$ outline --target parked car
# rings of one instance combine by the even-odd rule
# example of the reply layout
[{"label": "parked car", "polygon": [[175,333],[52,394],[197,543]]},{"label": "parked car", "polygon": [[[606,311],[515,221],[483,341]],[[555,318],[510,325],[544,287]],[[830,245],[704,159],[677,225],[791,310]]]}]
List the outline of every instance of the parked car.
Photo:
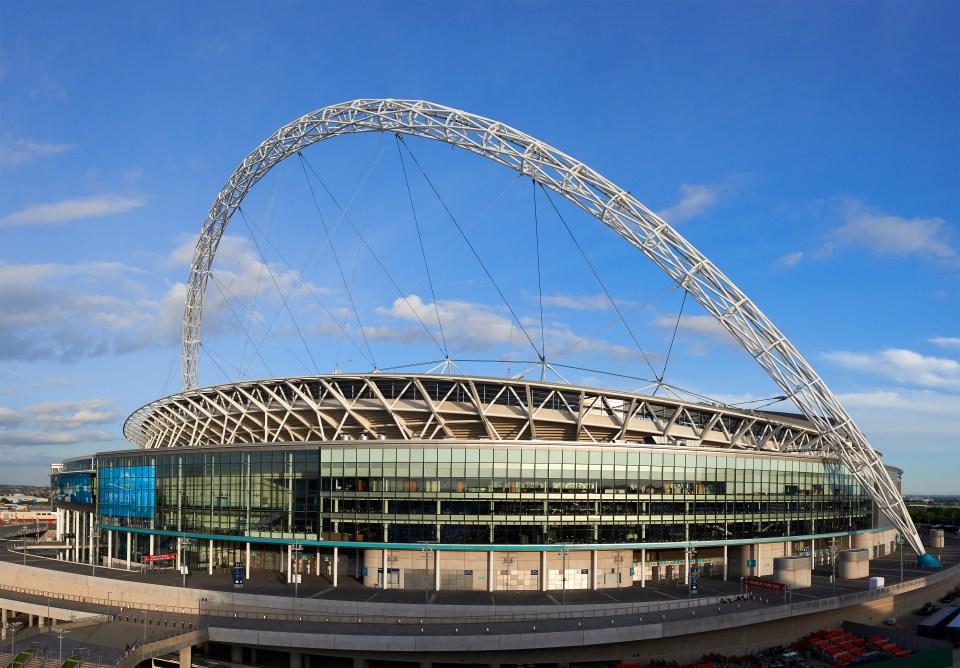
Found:
[{"label": "parked car", "polygon": [[925,602],[923,606],[917,611],[917,614],[923,616],[929,616],[938,609],[932,602]]}]

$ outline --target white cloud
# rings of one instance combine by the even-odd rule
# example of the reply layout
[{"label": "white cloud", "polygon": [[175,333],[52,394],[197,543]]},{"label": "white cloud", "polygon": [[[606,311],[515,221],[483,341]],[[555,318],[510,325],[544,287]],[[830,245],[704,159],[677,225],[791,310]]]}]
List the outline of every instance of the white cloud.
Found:
[{"label": "white cloud", "polygon": [[680,201],[672,206],[658,212],[659,217],[671,224],[681,222],[699,216],[717,203],[720,190],[718,187],[699,184],[683,184],[680,186],[681,196]]},{"label": "white cloud", "polygon": [[956,257],[956,252],[950,244],[951,229],[942,218],[905,218],[888,214],[854,199],[844,199],[841,208],[842,224],[833,232],[823,251],[829,251],[836,247],[849,246],[859,246],[879,255],[893,255],[900,256],[917,255],[942,260],[948,260]]},{"label": "white cloud", "polygon": [[957,360],[925,356],[909,350],[891,348],[872,353],[832,352],[821,355],[826,360],[843,368],[864,372],[883,377],[902,383],[939,389],[960,390],[960,364]]},{"label": "white cloud", "polygon": [[609,298],[605,295],[544,295],[542,299],[545,306],[554,306],[578,310],[590,310],[601,311],[611,308],[611,304]]},{"label": "white cloud", "polygon": [[39,157],[59,154],[73,148],[72,144],[37,142],[21,138],[14,139],[6,138],[0,141],[0,169],[11,169],[30,162]]},{"label": "white cloud", "polygon": [[950,394],[927,390],[914,390],[898,388],[839,394],[838,398],[851,414],[872,445],[885,454],[885,461],[906,467],[909,472],[913,471],[910,457],[920,452],[955,453],[957,444],[953,420],[957,416],[958,396]]},{"label": "white cloud", "polygon": [[930,342],[943,347],[954,348],[960,348],[960,337],[935,337],[931,339],[930,338]]},{"label": "white cloud", "polygon": [[779,265],[789,268],[796,266],[802,260],[805,255],[801,250],[797,252],[791,253],[783,257],[779,261]]},{"label": "white cloud", "polygon": [[682,222],[700,216],[720,203],[721,199],[737,191],[740,187],[744,179],[744,175],[733,175],[716,184],[681,184],[680,189],[680,200],[675,204],[657,213],[659,217],[671,224]]},{"label": "white cloud", "polygon": [[671,336],[675,327],[678,334],[690,347],[690,352],[695,355],[706,355],[709,342],[720,343],[727,346],[739,346],[730,333],[713,317],[709,315],[699,315],[697,316],[680,316],[678,325],[677,318],[672,316],[661,316],[654,319],[652,325],[661,331],[666,335]]},{"label": "white cloud", "polygon": [[143,196],[127,197],[115,195],[66,200],[50,204],[36,204],[0,217],[0,227],[9,227],[23,225],[34,225],[59,224],[82,219],[120,214],[144,206],[147,200]]},{"label": "white cloud", "polygon": [[[106,400],[90,400],[86,401],[52,402],[37,404],[18,410],[0,406],[0,447],[56,445],[90,442],[101,442],[113,440],[109,433],[98,430],[90,430],[91,427],[113,423],[119,420],[120,415],[109,407],[113,403]],[[28,424],[32,429],[27,431],[14,429]]]}]

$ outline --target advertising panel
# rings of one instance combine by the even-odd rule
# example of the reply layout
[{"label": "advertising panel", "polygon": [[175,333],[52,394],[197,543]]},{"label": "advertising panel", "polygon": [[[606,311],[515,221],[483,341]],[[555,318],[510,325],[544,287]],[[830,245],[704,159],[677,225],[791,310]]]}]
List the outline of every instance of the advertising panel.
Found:
[{"label": "advertising panel", "polygon": [[153,516],[155,503],[155,466],[133,466],[126,467],[100,468],[99,473],[100,513],[107,516],[149,518]]},{"label": "advertising panel", "polygon": [[54,497],[60,504],[78,504],[93,505],[92,478],[92,473],[61,473],[55,477]]}]

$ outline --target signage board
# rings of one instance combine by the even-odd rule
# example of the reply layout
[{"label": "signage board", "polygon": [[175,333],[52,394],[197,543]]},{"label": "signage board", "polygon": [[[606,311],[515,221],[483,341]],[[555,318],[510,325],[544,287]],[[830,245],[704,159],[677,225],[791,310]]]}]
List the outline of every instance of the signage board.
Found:
[{"label": "signage board", "polygon": [[142,558],[145,563],[152,563],[158,561],[168,561],[176,559],[176,553],[163,553],[165,554],[145,555]]},{"label": "signage board", "polygon": [[789,585],[753,577],[742,577],[741,582],[748,587],[750,586],[784,592],[789,591]]}]

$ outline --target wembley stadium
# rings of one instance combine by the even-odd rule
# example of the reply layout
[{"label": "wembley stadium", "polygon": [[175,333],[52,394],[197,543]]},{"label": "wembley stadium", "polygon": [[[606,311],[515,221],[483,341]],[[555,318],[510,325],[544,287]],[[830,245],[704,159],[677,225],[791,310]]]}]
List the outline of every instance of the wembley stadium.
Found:
[{"label": "wembley stadium", "polygon": [[530,590],[623,587],[643,580],[688,579],[692,559],[702,572],[735,576],[772,574],[773,557],[800,554],[827,555],[832,538],[843,537],[842,547],[867,547],[882,554],[892,549],[895,532],[842,461],[822,457],[821,436],[806,420],[759,412],[749,413],[634,394],[547,383],[428,375],[338,375],[229,384],[189,391],[161,399],[135,412],[126,423],[125,436],[140,449],[71,460],[53,477],[61,511],[74,516],[73,525],[90,526],[89,513],[64,490],[95,489],[97,525],[103,528],[97,559],[140,562],[151,555],[177,553],[183,537],[194,541],[181,558],[190,568],[238,564],[291,572],[291,549],[299,551],[298,568],[335,577],[358,576],[370,587]]},{"label": "wembley stadium", "polygon": [[[139,407],[124,423],[130,449],[86,454],[52,466],[57,560],[118,571],[182,573],[184,588],[177,593],[123,586],[127,597],[149,607],[158,596],[174,614],[196,605],[198,618],[216,602],[225,616],[285,606],[260,597],[186,590],[187,574],[229,573],[237,592],[259,574],[278,573],[285,586],[313,585],[315,601],[295,602],[287,621],[363,622],[362,607],[331,602],[337,596],[369,596],[368,614],[401,624],[411,611],[377,595],[423,591],[419,623],[406,644],[372,638],[357,625],[308,637],[264,628],[260,641],[221,630],[233,663],[244,663],[240,646],[294,647],[362,661],[428,652],[459,658],[461,626],[441,627],[452,619],[503,620],[495,604],[428,610],[431,592],[546,594],[565,606],[567,594],[673,586],[682,596],[632,609],[658,613],[664,624],[614,629],[616,609],[597,603],[573,616],[539,608],[522,614],[524,628],[477,626],[470,647],[478,661],[527,662],[536,648],[612,647],[623,660],[646,640],[675,638],[674,656],[686,656],[685,635],[709,631],[725,640],[728,629],[812,615],[790,629],[798,632],[856,604],[871,615],[876,598],[893,610],[897,595],[884,591],[805,609],[752,610],[750,619],[726,618],[729,588],[704,599],[720,618],[693,629],[688,618],[669,628],[666,610],[696,613],[698,583],[749,581],[784,592],[810,587],[813,571],[824,567],[849,580],[866,578],[870,562],[899,552],[902,593],[921,592],[927,581],[903,582],[903,548],[916,552],[916,569],[940,568],[910,519],[901,494],[901,469],[885,464],[824,382],[787,339],[713,263],[629,193],[574,159],[502,123],[425,101],[362,99],[320,109],[277,130],[243,161],[217,195],[196,245],[187,287],[182,330],[182,390]],[[374,370],[243,380],[200,387],[197,373],[205,292],[224,230],[250,189],[273,167],[313,143],[358,132],[417,137],[468,151],[515,171],[620,236],[706,312],[767,375],[791,410],[751,410],[710,400],[636,391],[502,375],[463,373],[448,356],[436,366],[444,373]],[[531,641],[528,620],[556,619],[557,633]],[[551,366],[546,351],[529,336],[543,370]],[[604,622],[593,634],[579,633],[587,617]],[[301,658],[298,649],[289,656],[290,668],[302,668]],[[190,637],[179,646],[182,655],[200,640]]]}]

